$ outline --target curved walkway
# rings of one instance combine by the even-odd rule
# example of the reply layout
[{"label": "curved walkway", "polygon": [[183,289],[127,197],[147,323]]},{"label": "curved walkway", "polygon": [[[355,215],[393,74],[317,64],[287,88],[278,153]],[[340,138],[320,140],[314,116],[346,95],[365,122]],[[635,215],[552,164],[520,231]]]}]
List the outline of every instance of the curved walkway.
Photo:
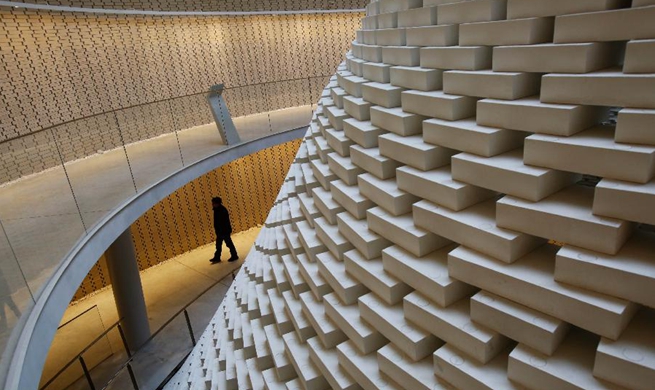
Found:
[{"label": "curved walkway", "polygon": [[[222,145],[213,126],[204,126],[179,133],[179,143],[170,135],[127,146],[127,150],[118,149],[66,165],[66,171],[60,167],[38,175],[0,187],[0,201],[3,206],[1,217],[6,241],[0,242],[3,269],[15,268],[14,274],[4,274],[14,299],[23,312],[5,348],[0,375],[6,379],[4,388],[36,388],[44,361],[59,321],[79,285],[100,256],[116,237],[152,206],[184,184],[226,163],[268,147],[301,137],[310,117],[310,106],[272,112],[271,117],[277,117],[275,131],[282,131],[271,135],[268,126],[257,126],[267,114],[234,120],[242,139],[257,139],[229,147]],[[20,279],[27,281],[25,288],[20,287]],[[2,336],[6,341],[11,325]],[[13,253],[16,257],[8,258],[5,253]]]}]

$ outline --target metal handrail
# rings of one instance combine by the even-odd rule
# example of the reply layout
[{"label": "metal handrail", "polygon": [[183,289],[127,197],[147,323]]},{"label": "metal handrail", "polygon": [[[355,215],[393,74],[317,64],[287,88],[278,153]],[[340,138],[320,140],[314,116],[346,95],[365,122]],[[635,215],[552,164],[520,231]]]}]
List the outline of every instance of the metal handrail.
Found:
[{"label": "metal handrail", "polygon": [[[0,140],[0,145],[13,141],[35,135],[45,131],[76,122],[86,120],[104,115],[115,113],[148,105],[172,101],[173,100],[185,98],[209,93],[211,91],[204,91],[200,92],[184,95],[138,104],[102,112],[62,122],[39,129],[31,132]],[[225,90],[229,90],[255,86],[303,80],[309,80],[319,78],[330,77],[330,75],[320,75],[315,76],[264,82],[228,87],[224,87]]]}]

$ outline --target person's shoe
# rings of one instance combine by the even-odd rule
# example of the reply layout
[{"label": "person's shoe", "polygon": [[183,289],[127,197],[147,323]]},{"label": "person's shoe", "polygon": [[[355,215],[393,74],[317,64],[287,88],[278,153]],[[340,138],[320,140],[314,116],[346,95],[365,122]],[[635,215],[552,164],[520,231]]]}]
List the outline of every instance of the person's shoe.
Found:
[{"label": "person's shoe", "polygon": [[229,262],[233,262],[239,260],[239,259],[238,255],[236,255],[232,257],[227,261]]},{"label": "person's shoe", "polygon": [[218,259],[213,258],[208,261],[213,264],[222,262],[220,261],[222,260]]}]

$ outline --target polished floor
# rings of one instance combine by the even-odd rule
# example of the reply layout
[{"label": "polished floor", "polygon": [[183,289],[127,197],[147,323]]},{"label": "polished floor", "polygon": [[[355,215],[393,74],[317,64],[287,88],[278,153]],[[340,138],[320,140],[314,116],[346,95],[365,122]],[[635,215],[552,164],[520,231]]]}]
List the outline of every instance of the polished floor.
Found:
[{"label": "polished floor", "polygon": [[[182,167],[225,149],[215,125],[205,125],[129,145],[125,148],[101,152],[93,156],[66,164],[64,169],[59,167],[0,186],[0,290],[5,316],[0,319],[0,352],[2,351],[19,315],[34,302],[34,298],[63,258],[97,221],[126,200]],[[242,140],[250,140],[280,131],[306,126],[310,120],[312,106],[303,106],[237,118],[233,121]]]},{"label": "polished floor", "polygon": [[[231,273],[241,266],[260,230],[256,227],[232,236],[241,259],[237,262],[212,264],[207,260],[213,256],[214,245],[207,245],[164,262],[141,273],[141,277],[151,330],[153,334],[190,302],[188,312],[196,340],[210,321],[232,281]],[[64,315],[47,360],[42,379],[42,386],[65,364],[118,320],[118,316],[111,286],[72,304]],[[155,388],[191,347],[191,339],[183,313],[163,329],[159,335],[139,353],[134,366],[134,371],[141,388]],[[103,385],[116,371],[125,358],[124,349],[117,330],[112,330],[107,336],[102,338],[83,356],[87,365],[91,368],[96,387]],[[67,388],[70,383],[74,383],[72,389],[88,389],[80,364],[75,363],[55,382],[46,389]],[[116,385],[126,386],[130,384],[120,381]]]}]

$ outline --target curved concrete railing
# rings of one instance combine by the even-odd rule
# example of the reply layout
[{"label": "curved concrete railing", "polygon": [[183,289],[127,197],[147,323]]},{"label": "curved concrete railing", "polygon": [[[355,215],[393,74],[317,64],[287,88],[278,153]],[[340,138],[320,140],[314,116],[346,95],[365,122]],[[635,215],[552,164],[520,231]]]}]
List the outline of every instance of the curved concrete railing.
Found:
[{"label": "curved concrete railing", "polygon": [[258,151],[302,137],[307,129],[302,127],[234,145],[179,170],[132,197],[103,218],[93,229],[78,242],[59,265],[36,299],[34,305],[24,314],[12,333],[4,354],[0,383],[4,383],[3,389],[36,389],[50,345],[54,337],[58,325],[76,290],[98,259],[115,239],[144,213],[164,198],[187,183],[220,166]]}]

